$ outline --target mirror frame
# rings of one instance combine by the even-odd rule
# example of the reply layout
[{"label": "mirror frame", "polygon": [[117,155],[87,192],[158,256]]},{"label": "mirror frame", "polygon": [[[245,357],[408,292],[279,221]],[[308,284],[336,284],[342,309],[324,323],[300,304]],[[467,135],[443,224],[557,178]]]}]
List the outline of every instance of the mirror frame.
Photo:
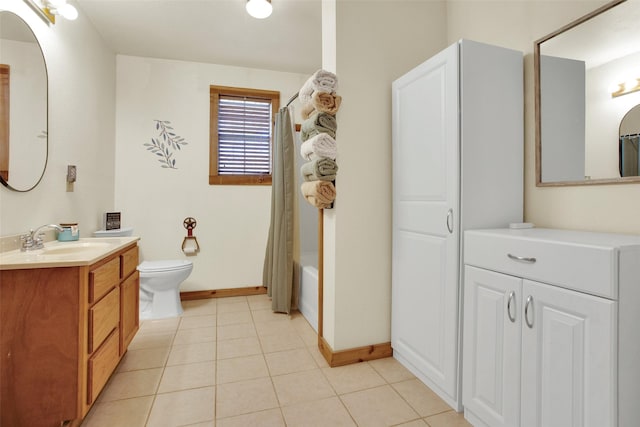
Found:
[{"label": "mirror frame", "polygon": [[[46,60],[42,46],[31,26],[20,16],[14,12],[2,10],[0,13],[10,13],[20,19],[33,35],[34,39],[38,45],[42,59],[46,81],[46,91],[44,95],[46,104],[46,114],[45,119],[47,136],[46,141],[44,166],[42,166],[42,170],[38,179],[34,184],[27,188],[15,188],[1,177],[0,178],[0,183],[8,189],[17,192],[27,192],[33,190],[42,181],[48,164],[49,150],[49,81],[48,70]],[[8,144],[12,144],[10,140]]]},{"label": "mirror frame", "polygon": [[628,0],[614,0],[602,6],[590,13],[535,41],[534,44],[534,79],[535,89],[534,93],[535,99],[535,163],[536,187],[543,187],[575,186],[590,185],[615,184],[637,183],[640,182],[640,177],[624,177],[575,181],[562,181],[542,182],[542,169],[541,113],[540,65],[540,45],[544,42],[567,31],[616,6]]}]

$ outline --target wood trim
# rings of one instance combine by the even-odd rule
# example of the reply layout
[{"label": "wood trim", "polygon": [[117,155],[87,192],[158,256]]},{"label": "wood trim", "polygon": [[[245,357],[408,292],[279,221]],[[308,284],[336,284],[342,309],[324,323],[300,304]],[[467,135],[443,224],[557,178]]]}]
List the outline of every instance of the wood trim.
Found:
[{"label": "wood trim", "polygon": [[330,367],[335,367],[372,360],[389,357],[393,356],[393,351],[390,342],[343,350],[334,352],[324,338],[320,337],[319,339],[318,348]]},{"label": "wood trim", "polygon": [[[272,185],[272,175],[209,175],[209,185]],[[213,160],[217,165],[217,150],[212,155]]]},{"label": "wood trim", "polygon": [[[275,118],[280,106],[280,92],[268,90],[220,86],[210,85],[210,114],[209,137],[209,185],[272,185],[272,175],[220,175],[218,171],[218,127],[219,99],[220,95],[243,96],[251,98],[263,99],[269,99],[271,102],[271,110],[273,119],[272,126],[275,127]],[[273,147],[273,133],[271,136],[271,144]]]},{"label": "wood trim", "polygon": [[195,291],[180,292],[180,299],[183,301],[195,300],[213,298],[219,298],[239,296],[247,296],[267,294],[267,288],[262,286],[256,286],[254,287],[235,288],[225,289]]},{"label": "wood trim", "polygon": [[323,275],[324,267],[323,258],[324,243],[323,245],[324,223],[324,210],[319,208],[318,213],[318,305],[317,309],[318,317],[318,340],[319,346],[323,335],[323,279],[324,279]]},{"label": "wood trim", "polygon": [[[280,92],[276,91],[259,89],[224,86],[210,85],[210,94],[225,95],[238,96],[242,96],[258,98],[265,99],[272,99],[279,105]],[[277,111],[278,109],[274,110]]]}]

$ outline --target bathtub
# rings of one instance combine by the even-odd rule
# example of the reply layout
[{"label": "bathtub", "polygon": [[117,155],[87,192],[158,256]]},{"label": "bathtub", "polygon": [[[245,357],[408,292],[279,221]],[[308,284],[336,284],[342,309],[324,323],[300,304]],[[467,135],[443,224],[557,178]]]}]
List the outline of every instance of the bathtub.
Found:
[{"label": "bathtub", "polygon": [[300,259],[300,270],[301,268],[300,281],[299,302],[298,304],[299,310],[309,323],[317,332],[318,328],[318,271],[317,267],[318,261],[318,257],[317,253],[311,252],[306,252],[301,254]]}]

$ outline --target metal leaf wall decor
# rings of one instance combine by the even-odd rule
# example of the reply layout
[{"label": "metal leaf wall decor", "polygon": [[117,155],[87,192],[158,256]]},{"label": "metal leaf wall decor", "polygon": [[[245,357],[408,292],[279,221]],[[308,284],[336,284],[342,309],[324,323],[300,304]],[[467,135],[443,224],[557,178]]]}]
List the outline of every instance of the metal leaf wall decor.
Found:
[{"label": "metal leaf wall decor", "polygon": [[157,156],[162,168],[177,169],[176,164],[176,160],[173,156],[176,151],[180,151],[181,147],[188,144],[183,138],[174,132],[170,121],[164,120],[154,120],[156,129],[159,133],[157,137],[152,137],[151,142],[144,143],[144,146],[153,154]]}]

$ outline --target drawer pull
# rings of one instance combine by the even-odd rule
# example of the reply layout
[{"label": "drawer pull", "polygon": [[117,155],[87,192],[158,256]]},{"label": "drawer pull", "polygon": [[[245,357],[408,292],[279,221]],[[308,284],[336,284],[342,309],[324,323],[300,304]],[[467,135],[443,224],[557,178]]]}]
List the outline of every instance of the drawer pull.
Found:
[{"label": "drawer pull", "polygon": [[511,259],[524,262],[527,263],[534,263],[536,262],[536,258],[530,257],[522,257],[510,254],[507,254],[507,256]]},{"label": "drawer pull", "polygon": [[515,301],[515,296],[516,296],[514,291],[511,291],[509,295],[507,307],[507,311],[509,320],[513,323],[516,321],[515,314],[512,317],[511,310],[512,301]]},{"label": "drawer pull", "polygon": [[529,315],[528,313],[529,307],[533,305],[533,298],[530,294],[527,298],[526,302],[524,315],[525,319],[525,322],[530,329],[534,328],[533,327],[533,321],[529,322]]},{"label": "drawer pull", "polygon": [[452,224],[453,216],[453,210],[451,209],[449,209],[447,213],[446,221],[446,225],[449,232],[451,235],[453,232],[453,222]]}]

